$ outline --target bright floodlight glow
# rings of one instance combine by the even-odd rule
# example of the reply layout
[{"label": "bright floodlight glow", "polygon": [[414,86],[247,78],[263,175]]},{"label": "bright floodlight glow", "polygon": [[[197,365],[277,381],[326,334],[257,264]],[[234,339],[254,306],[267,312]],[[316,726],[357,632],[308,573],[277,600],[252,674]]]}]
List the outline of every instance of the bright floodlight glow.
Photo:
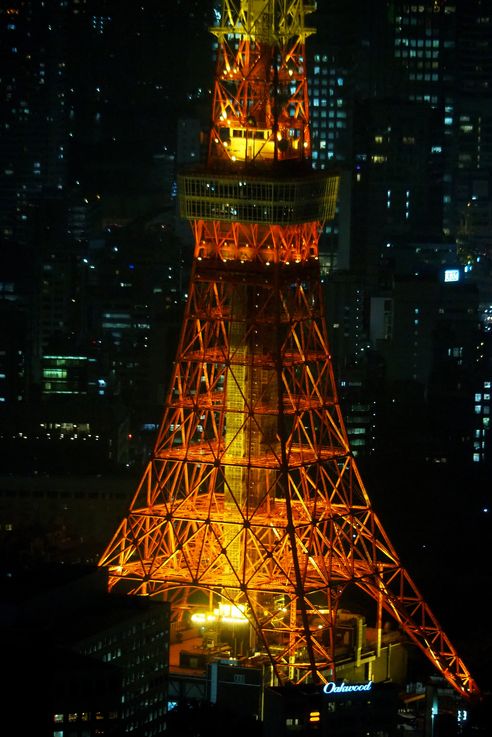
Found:
[{"label": "bright floodlight glow", "polygon": [[215,622],[219,622],[231,624],[246,624],[248,620],[245,614],[245,605],[237,605],[222,603],[212,612],[195,612],[191,617],[192,623],[201,625],[206,624],[211,624]]}]

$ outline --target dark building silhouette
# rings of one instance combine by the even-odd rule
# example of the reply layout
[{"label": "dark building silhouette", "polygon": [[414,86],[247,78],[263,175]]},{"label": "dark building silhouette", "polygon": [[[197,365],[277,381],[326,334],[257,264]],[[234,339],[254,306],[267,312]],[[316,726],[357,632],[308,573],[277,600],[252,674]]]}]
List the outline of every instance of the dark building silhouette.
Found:
[{"label": "dark building silhouette", "polygon": [[36,734],[52,736],[58,732],[86,735],[130,733],[136,735],[161,735],[166,709],[166,689],[168,662],[169,620],[166,604],[123,596],[114,597],[107,594],[106,578],[103,571],[85,567],[35,566],[23,570],[4,570],[0,613],[2,624],[2,648],[11,677],[5,687],[7,709],[2,713],[9,721],[9,727],[23,733],[35,730]]},{"label": "dark building silhouette", "polygon": [[[453,458],[473,464],[490,462],[490,439],[475,424],[474,394],[486,393],[482,383],[490,381],[485,369],[488,354],[486,305],[490,304],[489,203],[490,159],[488,66],[490,53],[490,2],[425,3],[413,5],[401,2],[367,3],[362,10],[351,3],[320,2],[316,14],[317,33],[312,37],[310,90],[313,128],[313,164],[320,169],[335,165],[342,170],[340,198],[336,220],[327,227],[321,245],[332,346],[342,398],[358,455],[368,458],[396,444],[404,455],[412,445],[417,454],[434,462]],[[458,289],[440,287],[443,267],[461,269]],[[434,324],[423,318],[430,288],[442,294],[436,301]],[[465,322],[447,300],[451,293],[461,301]],[[411,305],[422,314],[408,312],[406,327],[400,321]]]}]

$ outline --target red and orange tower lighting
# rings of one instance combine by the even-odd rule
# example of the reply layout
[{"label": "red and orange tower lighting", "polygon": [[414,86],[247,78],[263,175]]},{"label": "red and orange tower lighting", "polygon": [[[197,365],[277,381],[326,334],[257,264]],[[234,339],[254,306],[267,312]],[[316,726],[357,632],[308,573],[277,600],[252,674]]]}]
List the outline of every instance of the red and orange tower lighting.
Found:
[{"label": "red and orange tower lighting", "polygon": [[352,454],[340,410],[328,345],[318,258],[318,240],[323,223],[334,216],[338,182],[337,175],[312,171],[305,42],[312,29],[305,25],[305,16],[315,8],[303,0],[223,0],[220,24],[212,29],[219,42],[207,165],[180,177],[181,214],[190,220],[195,240],[193,270],[175,365],[155,448],[129,509],[99,563],[110,570],[110,587],[170,600],[175,620],[232,622],[245,628],[248,652],[261,653],[271,665],[272,682],[331,681],[336,675],[336,627],[343,593],[354,585],[374,600],[374,619],[381,632],[382,611],[388,612],[459,693],[468,696],[478,692],[475,683],[400,561],[371,505]]}]

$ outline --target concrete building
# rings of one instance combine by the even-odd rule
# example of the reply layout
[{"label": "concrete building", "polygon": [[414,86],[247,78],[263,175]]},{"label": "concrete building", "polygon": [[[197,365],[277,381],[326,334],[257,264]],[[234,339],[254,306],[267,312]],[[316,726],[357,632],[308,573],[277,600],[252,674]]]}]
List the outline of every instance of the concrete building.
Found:
[{"label": "concrete building", "polygon": [[162,733],[166,708],[166,688],[168,665],[169,612],[166,604],[135,597],[107,594],[107,575],[103,569],[57,566],[4,571],[0,612],[2,627],[2,652],[6,653],[5,668],[14,676],[7,685],[9,708],[3,712],[17,732],[52,736],[70,734],[90,737],[97,734],[119,735],[123,733],[149,737]]}]

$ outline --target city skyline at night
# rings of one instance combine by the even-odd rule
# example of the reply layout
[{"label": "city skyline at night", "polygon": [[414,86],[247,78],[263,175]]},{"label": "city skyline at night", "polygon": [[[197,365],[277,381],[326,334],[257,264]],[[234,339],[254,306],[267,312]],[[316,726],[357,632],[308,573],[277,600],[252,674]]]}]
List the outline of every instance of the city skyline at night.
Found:
[{"label": "city skyline at night", "polygon": [[[306,127],[292,125],[270,142],[264,111],[256,97],[244,131],[225,131],[232,77],[213,89],[214,65],[221,44],[219,4],[202,0],[169,4],[153,0],[130,7],[110,0],[14,0],[0,11],[0,401],[0,536],[7,566],[21,560],[96,563],[129,503],[158,437],[165,446],[161,417],[171,380],[187,387],[191,376],[180,331],[190,302],[202,305],[194,261],[201,250],[178,206],[184,195],[194,231],[205,210],[202,179],[186,180],[187,172],[203,164],[214,145],[229,152],[220,166],[244,157],[278,159],[305,149],[314,178],[338,179],[336,206],[322,227],[318,244],[320,302],[325,308],[326,349],[349,448],[377,514],[429,604],[478,683],[487,689],[489,637],[482,597],[490,582],[486,544],[490,526],[492,342],[492,2],[485,0],[411,4],[397,0],[340,3],[324,0],[309,6],[304,98],[292,59],[284,92],[296,114],[305,109]],[[240,224],[262,200],[264,190],[245,188],[234,205],[235,191],[217,179],[220,215],[230,219],[236,206]],[[205,440],[214,422],[206,404],[192,436],[174,419],[170,434],[186,436],[185,445]],[[238,260],[240,234],[231,231],[215,248],[224,262]],[[239,453],[238,428],[224,435],[233,455]],[[239,109],[253,89],[244,84],[234,99]],[[269,419],[254,419],[253,423],[267,436]],[[222,391],[219,378],[209,372],[204,380]],[[203,258],[214,238],[204,228]],[[233,488],[232,471],[225,471],[224,484]],[[242,315],[238,286],[233,309]],[[240,328],[227,317],[225,332]]]}]

